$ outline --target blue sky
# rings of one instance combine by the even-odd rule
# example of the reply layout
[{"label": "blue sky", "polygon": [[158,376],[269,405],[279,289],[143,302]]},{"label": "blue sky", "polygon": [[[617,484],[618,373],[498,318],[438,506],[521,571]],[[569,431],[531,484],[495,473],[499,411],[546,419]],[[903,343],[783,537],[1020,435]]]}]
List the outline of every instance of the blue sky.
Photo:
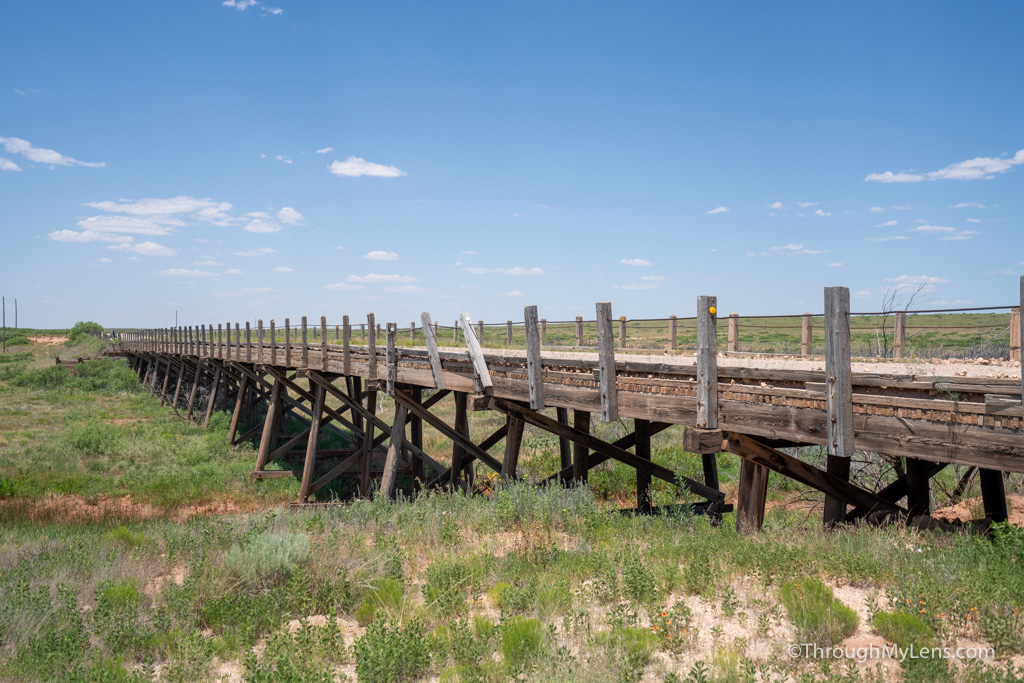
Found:
[{"label": "blue sky", "polygon": [[89,318],[114,327],[184,324],[326,315],[334,323],[345,313],[407,324],[426,310],[445,324],[463,311],[488,321],[521,320],[523,305],[536,304],[550,321],[594,314],[595,301],[612,301],[614,314],[637,318],[693,315],[698,294],[716,294],[722,311],[753,315],[821,311],[823,286],[850,286],[855,310],[876,310],[887,287],[924,285],[927,304],[976,306],[1014,303],[1024,267],[1024,48],[1022,3],[861,3],[335,2],[186,0],[178,2],[4,2],[0,48],[0,293],[19,300],[20,324],[47,328]]}]

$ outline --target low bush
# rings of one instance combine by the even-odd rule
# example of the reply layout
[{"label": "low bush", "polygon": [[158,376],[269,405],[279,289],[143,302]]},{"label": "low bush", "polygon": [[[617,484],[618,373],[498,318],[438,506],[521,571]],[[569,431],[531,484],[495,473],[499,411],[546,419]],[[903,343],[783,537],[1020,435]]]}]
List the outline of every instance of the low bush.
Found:
[{"label": "low bush", "polygon": [[353,647],[356,664],[356,674],[359,682],[376,683],[386,683],[413,680],[424,674],[430,665],[430,653],[423,624],[417,619],[413,619],[404,627],[388,620],[378,620],[369,626],[363,636],[356,640]]},{"label": "low bush", "polygon": [[232,546],[225,559],[225,569],[228,575],[248,587],[252,588],[273,586],[279,584],[298,568],[308,563],[311,547],[309,538],[306,534],[284,533],[265,533],[256,537],[244,548],[236,544]]},{"label": "low bush", "polygon": [[853,634],[858,624],[858,617],[854,611],[835,598],[832,590],[818,579],[808,578],[789,580],[782,584],[780,592],[781,601],[788,611],[797,633],[798,642],[814,643],[821,647],[832,647]]}]

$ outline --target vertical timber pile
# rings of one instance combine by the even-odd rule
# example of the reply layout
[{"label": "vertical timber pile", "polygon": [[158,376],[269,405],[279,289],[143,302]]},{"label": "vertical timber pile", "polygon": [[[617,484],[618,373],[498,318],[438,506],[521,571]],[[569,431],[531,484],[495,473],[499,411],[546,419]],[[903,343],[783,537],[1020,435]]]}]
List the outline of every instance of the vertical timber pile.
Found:
[{"label": "vertical timber pile", "polygon": [[801,356],[807,356],[811,355],[812,341],[812,326],[813,320],[811,312],[807,312],[802,316],[801,333]]},{"label": "vertical timber pile", "polygon": [[[376,350],[376,330],[375,317],[374,313],[367,313],[368,341],[367,347],[368,355],[368,371],[367,375],[366,408],[371,416],[376,416],[378,382]],[[365,421],[364,434],[364,443],[360,462],[359,483],[359,492],[361,496],[368,497],[369,493],[371,460],[374,436],[374,425],[372,419]]]},{"label": "vertical timber pile", "polygon": [[[845,482],[849,481],[851,459],[854,454],[850,330],[850,304],[849,289],[845,287],[827,287],[825,291],[826,410],[827,438],[827,472]],[[828,527],[845,522],[847,503],[840,499],[826,494],[824,509],[824,524]]]},{"label": "vertical timber pile", "polygon": [[[699,296],[697,304],[697,414],[696,425],[698,429],[713,430],[718,429],[718,381],[717,358],[717,296]],[[702,453],[702,461],[704,473],[704,484],[715,489],[719,488],[716,453]]]}]

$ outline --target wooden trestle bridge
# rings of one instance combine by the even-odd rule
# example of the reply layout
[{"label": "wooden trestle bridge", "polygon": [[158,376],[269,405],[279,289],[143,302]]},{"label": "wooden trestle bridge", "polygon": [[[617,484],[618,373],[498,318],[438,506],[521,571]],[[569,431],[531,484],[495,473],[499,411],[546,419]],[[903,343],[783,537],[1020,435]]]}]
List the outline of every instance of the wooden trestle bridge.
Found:
[{"label": "wooden trestle bridge", "polygon": [[[527,351],[481,349],[468,314],[460,318],[466,349],[438,348],[429,314],[423,313],[424,348],[396,348],[396,325],[387,324],[386,339],[379,339],[373,314],[368,315],[366,344],[354,345],[347,315],[340,343],[328,343],[326,318],[320,320],[319,340],[311,342],[305,317],[297,328],[265,330],[261,321],[256,328],[198,326],[124,333],[113,353],[125,356],[154,393],[205,425],[216,405],[233,408],[229,435],[233,443],[261,438],[252,478],[292,476],[292,471],[266,470],[267,463],[305,445],[300,503],[343,474],[355,475],[360,495],[393,494],[399,470],[412,476],[417,489],[439,486],[465,487],[471,480],[475,461],[507,480],[517,478],[517,463],[525,423],[559,437],[560,469],[549,477],[567,484],[586,481],[589,470],[611,458],[636,469],[637,510],[651,510],[651,478],[660,478],[690,491],[694,511],[716,514],[730,509],[719,487],[716,455],[725,451],[741,457],[736,525],[745,530],[762,526],[769,470],[794,479],[825,493],[824,523],[830,525],[873,515],[917,515],[929,513],[929,479],[951,463],[978,467],[986,516],[998,521],[1007,517],[1002,472],[1024,472],[1021,380],[852,372],[850,359],[849,290],[836,286],[825,290],[826,349],[824,371],[718,366],[715,297],[698,297],[698,348],[696,360],[615,357],[611,304],[597,303],[598,354],[543,352],[535,306],[525,308]],[[683,477],[652,460],[651,436],[673,425],[684,425],[683,447],[703,457],[703,481]],[[876,492],[850,482],[850,463],[855,449],[903,458],[903,476]],[[467,410],[495,410],[506,417],[503,425],[480,443],[470,439]],[[590,433],[592,419],[615,420],[632,418],[633,432],[609,444]],[[423,450],[424,423],[452,442],[451,464],[440,463]],[[807,445],[827,445],[826,469],[815,467],[779,449]],[[378,391],[395,398],[395,414],[390,424],[377,413]],[[349,448],[322,451],[319,438],[326,429],[342,436]],[[454,424],[449,424],[430,409],[451,396],[455,401]],[[302,432],[286,437],[283,422],[294,418],[303,421]],[[244,415],[261,419],[246,434],[237,434]],[[338,463],[324,473],[318,463],[328,460]],[[490,453],[503,442],[503,454]]]}]

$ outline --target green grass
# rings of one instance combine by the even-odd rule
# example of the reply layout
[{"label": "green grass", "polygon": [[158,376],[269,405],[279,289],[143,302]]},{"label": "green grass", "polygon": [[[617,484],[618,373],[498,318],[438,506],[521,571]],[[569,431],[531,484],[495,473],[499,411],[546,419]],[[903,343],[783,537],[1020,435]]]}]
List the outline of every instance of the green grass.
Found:
[{"label": "green grass", "polygon": [[799,643],[812,643],[824,648],[835,646],[854,633],[858,624],[858,618],[855,612],[836,598],[830,588],[816,578],[806,577],[786,581],[780,588],[780,600],[786,608],[795,627]]}]

